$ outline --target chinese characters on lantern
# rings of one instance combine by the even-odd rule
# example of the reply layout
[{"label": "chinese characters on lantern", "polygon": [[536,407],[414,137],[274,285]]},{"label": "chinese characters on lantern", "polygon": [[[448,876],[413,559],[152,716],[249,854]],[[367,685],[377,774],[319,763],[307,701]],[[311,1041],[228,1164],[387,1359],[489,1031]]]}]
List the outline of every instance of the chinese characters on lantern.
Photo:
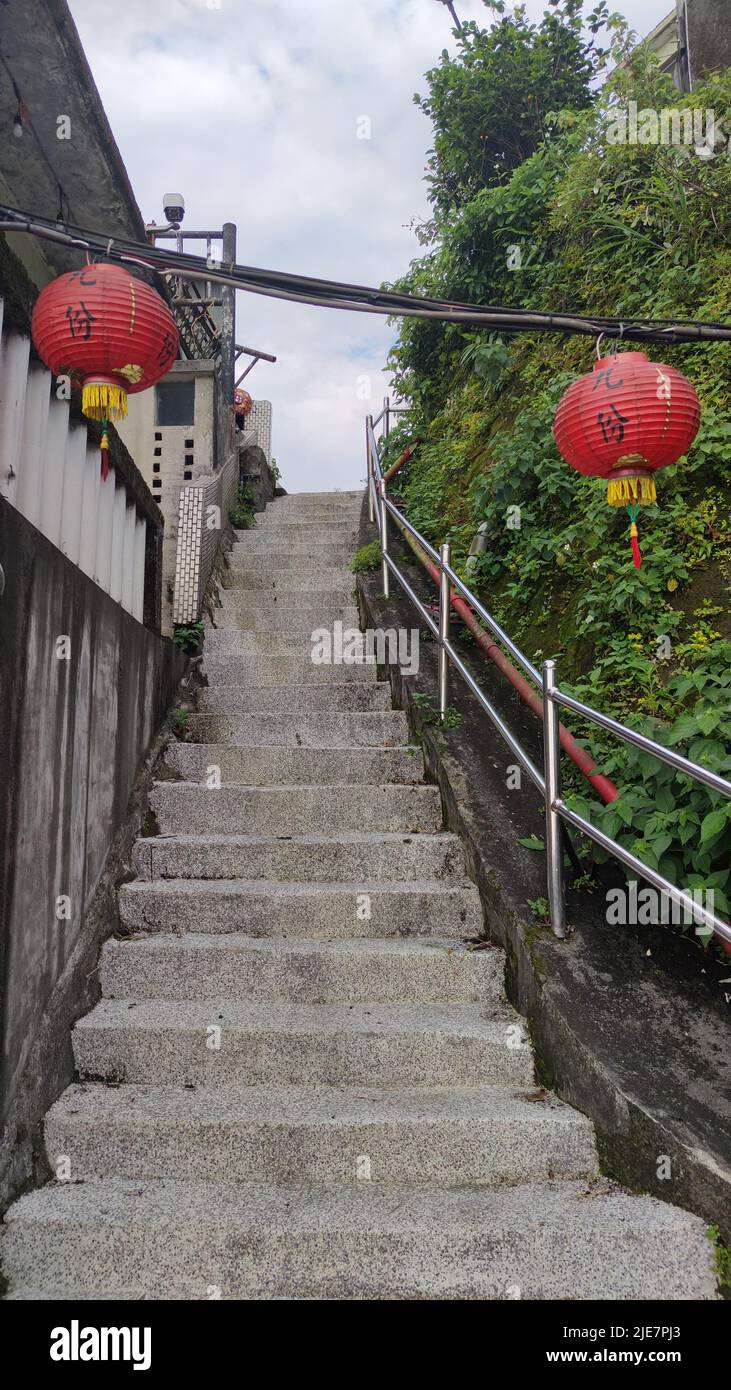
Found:
[{"label": "chinese characters on lantern", "polygon": [[[600,409],[596,416],[596,420],[601,430],[604,442],[621,444],[625,435],[625,428],[630,422],[630,417],[620,411],[616,405],[612,403],[607,409]],[[593,385],[593,392],[600,390],[607,393],[620,388],[624,385],[624,378],[618,375],[616,365],[610,365],[597,372]]]}]

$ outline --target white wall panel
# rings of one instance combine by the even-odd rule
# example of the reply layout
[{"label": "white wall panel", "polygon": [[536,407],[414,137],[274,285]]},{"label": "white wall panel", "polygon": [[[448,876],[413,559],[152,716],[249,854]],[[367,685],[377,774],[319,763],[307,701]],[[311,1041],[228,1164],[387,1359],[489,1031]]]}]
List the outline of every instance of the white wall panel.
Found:
[{"label": "white wall panel", "polygon": [[96,568],[98,515],[99,506],[101,475],[100,451],[97,445],[91,445],[87,444],[85,456],[82,495],[80,551],[79,560],[80,568],[93,579]]},{"label": "white wall panel", "polygon": [[51,395],[40,484],[39,528],[54,545],[59,545],[60,533],[66,447],[69,433],[69,404]]},{"label": "white wall panel", "polygon": [[122,605],[129,612],[133,612],[134,596],[135,533],[136,529],[136,508],[134,502],[126,506],[126,512],[124,530],[122,571]]},{"label": "white wall panel", "polygon": [[112,523],[111,562],[109,595],[117,602],[121,602],[123,589],[123,553],[126,517],[126,494],[123,486],[117,486],[115,490]]},{"label": "white wall panel", "polygon": [[59,547],[66,556],[75,563],[79,564],[81,533],[81,515],[87,444],[87,432],[83,426],[73,426],[68,434],[65,456]]},{"label": "white wall panel", "polygon": [[41,485],[49,416],[51,375],[45,368],[33,364],[29,372],[25,400],[23,424],[18,455],[15,505],[33,525],[38,526],[40,514]]},{"label": "white wall panel", "polygon": [[113,523],[116,489],[116,473],[111,467],[105,481],[102,477],[100,483],[96,545],[96,561],[94,578],[103,590],[109,594],[111,577]]},{"label": "white wall panel", "polygon": [[30,339],[12,333],[4,336],[0,342],[0,493],[14,503],[17,489],[17,467],[24,412],[30,347]]}]

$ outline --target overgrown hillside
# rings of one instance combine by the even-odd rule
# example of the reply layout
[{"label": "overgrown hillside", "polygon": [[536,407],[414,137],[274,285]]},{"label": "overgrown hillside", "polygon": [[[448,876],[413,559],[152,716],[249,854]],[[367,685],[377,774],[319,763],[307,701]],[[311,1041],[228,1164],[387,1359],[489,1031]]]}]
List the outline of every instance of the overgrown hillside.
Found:
[{"label": "overgrown hillside", "polygon": [[[632,568],[626,512],[607,507],[604,483],[577,475],[558,455],[551,431],[556,402],[573,379],[591,369],[595,354],[592,339],[543,335],[500,336],[414,319],[404,321],[390,363],[397,388],[412,408],[388,443],[389,462],[416,436],[423,440],[397,486],[405,495],[408,515],[433,542],[450,539],[460,567],[481,525],[487,548],[471,578],[478,593],[532,658],[558,657],[560,674],[588,701],[638,725],[720,772],[731,773],[731,347],[727,344],[650,349],[650,357],[677,365],[692,381],[704,406],[701,433],[688,457],[657,475],[658,505],[641,509],[642,569]],[[420,103],[434,123],[436,145],[428,168],[434,219],[420,234],[427,250],[397,287],[458,300],[613,316],[731,320],[731,71],[708,79],[683,98],[642,49],[597,90],[590,88],[605,59],[579,37],[580,4],[564,3],[537,29],[511,16],[486,31],[467,26],[455,61],[446,56],[427,78],[430,95]],[[603,812],[592,799],[590,814],[613,833],[631,820],[635,851],[683,887],[713,887],[721,912],[731,908],[731,807],[720,796],[689,784],[653,759],[595,738],[591,745],[601,765],[627,792]],[[611,124],[631,100],[642,110],[714,110],[717,124],[715,148],[615,142]],[[565,63],[574,62],[573,108],[550,113],[546,51],[561,55],[563,86],[569,87]],[[484,153],[499,112],[504,113],[500,140],[508,142],[512,123],[536,117],[512,144],[508,162]],[[488,70],[491,110],[480,118]],[[615,25],[615,47],[627,40]]]}]

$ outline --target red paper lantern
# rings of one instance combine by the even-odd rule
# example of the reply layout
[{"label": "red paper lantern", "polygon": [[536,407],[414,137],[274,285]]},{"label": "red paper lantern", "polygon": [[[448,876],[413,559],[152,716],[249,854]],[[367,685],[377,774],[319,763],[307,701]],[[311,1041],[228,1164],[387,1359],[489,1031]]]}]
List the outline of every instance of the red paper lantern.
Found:
[{"label": "red paper lantern", "polygon": [[645,353],[632,351],[597,360],[593,371],[572,384],[559,403],[554,422],[554,435],[560,453],[577,472],[608,479],[607,502],[614,506],[628,505],[634,564],[641,565],[636,524],[639,507],[656,502],[655,472],[679,459],[691,445],[700,425],[700,404],[691,383],[676,368],[650,361]]},{"label": "red paper lantern", "polygon": [[253,400],[249,393],[241,387],[234,390],[234,410],[235,414],[247,415],[253,407]]},{"label": "red paper lantern", "polygon": [[108,473],[106,423],[109,418],[118,419],[127,415],[127,395],[147,389],[164,375],[178,356],[179,334],[173,315],[162,298],[149,286],[119,266],[101,262],[58,277],[43,289],[36,302],[32,320],[32,335],[36,350],[54,375],[67,375],[82,388],[82,409],[87,416],[103,421],[102,445],[105,477]]}]

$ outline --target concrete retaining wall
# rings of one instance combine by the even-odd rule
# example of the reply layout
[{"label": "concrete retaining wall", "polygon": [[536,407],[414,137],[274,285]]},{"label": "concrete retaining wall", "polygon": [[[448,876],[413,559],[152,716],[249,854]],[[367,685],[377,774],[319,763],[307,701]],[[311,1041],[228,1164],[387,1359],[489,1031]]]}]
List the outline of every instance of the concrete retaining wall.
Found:
[{"label": "concrete retaining wall", "polygon": [[89,974],[94,970],[99,941],[113,929],[113,894],[100,914],[97,899],[112,847],[124,824],[137,776],[187,661],[169,642],[142,626],[4,500],[0,498],[0,560],[5,580],[0,602],[0,983],[1,1062],[0,1205],[31,1177],[37,1129],[45,1109],[71,1077],[69,1024],[88,1007]]}]

